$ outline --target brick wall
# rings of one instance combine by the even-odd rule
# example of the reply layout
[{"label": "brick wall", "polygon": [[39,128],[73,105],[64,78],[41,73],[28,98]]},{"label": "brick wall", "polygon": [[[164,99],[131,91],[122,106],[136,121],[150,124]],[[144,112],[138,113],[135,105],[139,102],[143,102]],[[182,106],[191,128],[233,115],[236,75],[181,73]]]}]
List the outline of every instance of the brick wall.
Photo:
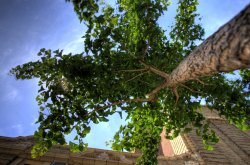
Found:
[{"label": "brick wall", "polygon": [[216,112],[213,112],[205,107],[202,111],[211,124],[211,128],[216,132],[220,139],[219,143],[214,146],[214,151],[208,151],[204,149],[201,138],[196,135],[195,131],[193,131],[187,135],[185,135],[185,140],[186,145],[189,145],[188,148],[190,152],[197,153],[199,158],[203,161],[204,164],[226,164],[241,165],[245,165],[250,164],[250,131],[242,131],[238,129],[235,125],[230,124],[224,119],[219,117]]}]

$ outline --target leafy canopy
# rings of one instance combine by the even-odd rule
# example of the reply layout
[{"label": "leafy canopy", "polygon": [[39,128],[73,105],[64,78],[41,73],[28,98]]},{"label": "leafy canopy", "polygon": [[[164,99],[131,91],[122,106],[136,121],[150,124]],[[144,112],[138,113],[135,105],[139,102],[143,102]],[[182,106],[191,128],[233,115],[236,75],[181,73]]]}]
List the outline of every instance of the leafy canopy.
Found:
[{"label": "leafy canopy", "polygon": [[202,139],[207,149],[211,149],[210,145],[219,141],[214,132],[209,128],[209,124],[199,111],[201,98],[205,100],[209,107],[218,110],[219,114],[225,116],[230,122],[235,123],[240,129],[248,129],[250,124],[249,100],[247,98],[249,90],[250,70],[240,70],[241,79],[234,81],[226,79],[223,74],[218,74],[211,77],[202,78],[198,81],[189,81],[184,84],[179,84],[175,90],[169,88],[161,90],[153,96],[146,95],[164,82],[164,78],[159,74],[169,73],[196,47],[196,43],[202,39],[204,31],[199,22],[199,15],[196,11],[198,0],[179,0],[174,25],[166,30],[159,26],[158,20],[167,10],[170,4],[169,0],[117,0],[116,5],[112,6],[102,1],[94,0],[72,0],[75,11],[80,19],[88,28],[84,36],[84,52],[80,54],[64,54],[62,50],[41,49],[38,55],[40,59],[34,62],[29,62],[14,68],[10,71],[18,79],[27,79],[38,78],[40,88],[36,99],[40,108],[39,117],[37,121],[40,125],[34,135],[38,140],[32,151],[33,156],[42,155],[55,144],[66,144],[65,136],[75,130],[77,134],[74,140],[78,140],[77,144],[73,142],[68,143],[73,151],[83,151],[87,146],[83,139],[91,130],[90,123],[108,122],[108,117],[116,113],[122,114],[122,111],[127,112],[128,125],[121,126],[116,134],[112,145],[113,149],[131,151],[136,148],[142,152],[142,156],[138,159],[138,164],[157,164],[157,152],[160,141],[160,134],[165,127],[166,131],[166,137],[171,139],[182,133],[186,133],[194,129]]}]

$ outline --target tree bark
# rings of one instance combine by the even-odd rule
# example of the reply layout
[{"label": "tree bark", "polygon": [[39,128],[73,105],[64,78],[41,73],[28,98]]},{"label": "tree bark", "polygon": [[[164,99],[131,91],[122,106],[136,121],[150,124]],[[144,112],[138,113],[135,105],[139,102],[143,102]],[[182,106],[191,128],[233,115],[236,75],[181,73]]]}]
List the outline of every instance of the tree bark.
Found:
[{"label": "tree bark", "polygon": [[219,72],[228,72],[239,69],[244,68],[250,68],[250,4],[236,16],[231,20],[223,26],[216,32],[207,39],[200,45],[188,56],[173,70],[169,77],[163,85],[162,88],[175,86],[186,81],[196,79],[199,77],[212,75]]}]

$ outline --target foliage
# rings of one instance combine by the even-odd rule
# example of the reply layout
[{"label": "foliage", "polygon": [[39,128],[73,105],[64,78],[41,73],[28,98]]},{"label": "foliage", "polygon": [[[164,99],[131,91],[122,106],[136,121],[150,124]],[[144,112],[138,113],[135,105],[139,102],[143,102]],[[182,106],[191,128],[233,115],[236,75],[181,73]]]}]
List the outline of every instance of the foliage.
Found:
[{"label": "foliage", "polygon": [[198,81],[190,81],[178,86],[179,100],[171,88],[162,90],[152,99],[146,95],[162,83],[164,79],[149,68],[169,74],[196,46],[197,41],[202,40],[204,31],[199,23],[199,16],[196,12],[198,0],[179,0],[174,26],[168,31],[161,28],[157,22],[160,16],[166,12],[170,4],[169,0],[118,0],[115,7],[96,0],[72,0],[75,11],[80,19],[87,27],[84,44],[85,50],[82,54],[63,54],[62,50],[41,49],[38,55],[40,59],[35,62],[29,62],[14,68],[10,71],[18,79],[26,79],[39,78],[38,84],[41,88],[38,92],[37,101],[40,108],[39,117],[37,121],[40,125],[35,134],[38,140],[32,152],[33,156],[38,156],[43,154],[55,144],[66,144],[65,136],[75,130],[77,134],[74,140],[79,140],[78,144],[70,142],[70,146],[73,151],[83,151],[88,145],[82,140],[91,130],[90,123],[108,122],[108,116],[117,113],[121,114],[120,109],[128,114],[129,121],[126,126],[121,126],[119,131],[115,134],[112,147],[117,150],[124,150],[131,151],[136,148],[142,152],[142,156],[138,159],[138,164],[157,164],[157,151],[160,141],[160,134],[164,127],[166,130],[166,137],[170,139],[195,129],[198,135],[202,137],[206,148],[211,150],[211,144],[216,143],[218,139],[213,131],[209,128],[209,124],[198,110],[201,108],[200,101],[204,98],[210,108],[218,109],[220,115],[224,116],[243,130],[248,129],[250,124],[249,99],[249,87],[250,73],[248,69],[240,71],[241,78],[235,81],[229,80],[222,74],[202,78]]}]

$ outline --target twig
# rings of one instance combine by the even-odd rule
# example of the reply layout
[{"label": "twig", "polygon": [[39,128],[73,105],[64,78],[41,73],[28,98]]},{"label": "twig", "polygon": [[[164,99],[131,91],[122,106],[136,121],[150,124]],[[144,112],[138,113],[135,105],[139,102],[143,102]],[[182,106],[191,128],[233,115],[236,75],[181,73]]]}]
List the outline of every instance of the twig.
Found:
[{"label": "twig", "polygon": [[149,93],[146,95],[149,97],[155,97],[156,94],[161,90],[167,87],[168,85],[167,81],[165,81],[165,82],[158,86],[153,90]]},{"label": "twig", "polygon": [[180,86],[182,86],[187,89],[194,93],[201,93],[203,92],[196,91],[183,84],[180,84]]},{"label": "twig", "polygon": [[140,63],[145,66],[145,69],[147,69],[152,72],[166,79],[170,78],[169,77],[169,74],[166,73],[152,66],[147,64],[141,60],[140,59]]},{"label": "twig", "polygon": [[250,93],[250,91],[242,93],[243,97],[247,97]]},{"label": "twig", "polygon": [[147,45],[144,51],[143,58],[143,60],[148,52],[149,45],[147,43]]},{"label": "twig", "polygon": [[173,92],[176,97],[175,108],[177,104],[179,99],[179,96],[176,85],[175,88],[174,86],[172,90]]},{"label": "twig", "polygon": [[153,87],[153,85],[145,81],[139,80],[137,80],[151,87]]},{"label": "twig", "polygon": [[139,69],[125,70],[119,70],[117,71],[126,72],[137,72],[146,71],[148,69],[143,68],[145,69]]},{"label": "twig", "polygon": [[136,78],[148,72],[143,72],[130,79],[125,82],[127,82],[131,81]]},{"label": "twig", "polygon": [[204,85],[210,85],[205,83],[204,82],[197,78],[196,80],[195,78],[195,80]]}]

